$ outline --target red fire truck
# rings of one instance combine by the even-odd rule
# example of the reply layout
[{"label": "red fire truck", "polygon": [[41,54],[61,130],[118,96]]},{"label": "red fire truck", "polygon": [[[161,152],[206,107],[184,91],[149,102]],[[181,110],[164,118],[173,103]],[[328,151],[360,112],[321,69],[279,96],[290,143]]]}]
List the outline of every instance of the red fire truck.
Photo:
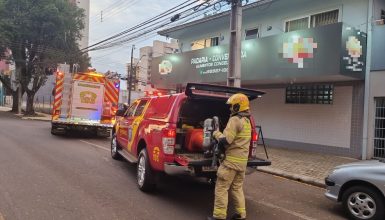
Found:
[{"label": "red fire truck", "polygon": [[58,134],[64,134],[70,130],[93,131],[99,136],[109,137],[115,120],[115,114],[118,108],[119,91],[120,81],[118,77],[108,76],[91,70],[90,72],[78,73],[73,74],[69,73],[57,72],[56,76],[55,95],[52,114],[52,122],[51,133],[55,135]]},{"label": "red fire truck", "polygon": [[[115,159],[123,158],[132,163],[137,163],[137,184],[142,191],[149,191],[155,187],[158,173],[165,173],[171,175],[188,175],[204,177],[211,179],[215,178],[216,168],[212,166],[214,159],[204,155],[205,150],[203,146],[204,132],[204,121],[209,118],[218,117],[220,129],[224,129],[230,116],[229,106],[225,104],[230,95],[237,93],[242,93],[248,96],[251,101],[262,96],[264,92],[248,89],[214,85],[189,83],[185,92],[171,95],[151,96],[142,98],[133,102],[124,113],[119,111],[120,118],[116,123],[113,129],[113,134],[111,142],[111,156]],[[251,167],[271,165],[270,161],[255,157],[258,137],[253,117],[251,119],[253,127],[251,132],[250,153],[247,165]]]}]

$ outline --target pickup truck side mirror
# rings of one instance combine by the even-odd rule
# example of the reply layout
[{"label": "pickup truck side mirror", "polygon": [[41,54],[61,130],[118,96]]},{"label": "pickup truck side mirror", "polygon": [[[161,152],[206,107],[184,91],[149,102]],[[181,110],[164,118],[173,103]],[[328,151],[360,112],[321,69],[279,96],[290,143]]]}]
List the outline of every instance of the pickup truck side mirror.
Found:
[{"label": "pickup truck side mirror", "polygon": [[120,109],[116,111],[116,116],[118,116],[123,117],[125,112],[123,109]]}]

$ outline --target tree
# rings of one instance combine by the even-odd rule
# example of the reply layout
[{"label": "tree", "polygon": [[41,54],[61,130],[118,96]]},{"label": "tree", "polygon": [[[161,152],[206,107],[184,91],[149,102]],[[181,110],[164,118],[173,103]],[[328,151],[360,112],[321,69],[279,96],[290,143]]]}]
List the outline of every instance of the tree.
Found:
[{"label": "tree", "polygon": [[[81,37],[80,31],[84,28],[83,20],[84,18],[84,11],[69,3],[69,0],[0,0],[0,48],[1,58],[10,60],[14,62],[16,67],[16,73],[21,84],[21,89],[27,94],[27,100],[26,115],[34,115],[33,103],[35,94],[45,83],[48,75],[53,73],[56,69],[57,64],[66,62],[70,64],[81,62],[84,66],[89,65],[89,59],[87,55],[81,53],[79,49],[78,41]],[[17,90],[12,87],[12,94],[17,94]],[[6,52],[8,48],[12,53],[7,56]],[[4,77],[0,77],[0,80],[5,82]],[[12,85],[5,85],[9,88]]]}]

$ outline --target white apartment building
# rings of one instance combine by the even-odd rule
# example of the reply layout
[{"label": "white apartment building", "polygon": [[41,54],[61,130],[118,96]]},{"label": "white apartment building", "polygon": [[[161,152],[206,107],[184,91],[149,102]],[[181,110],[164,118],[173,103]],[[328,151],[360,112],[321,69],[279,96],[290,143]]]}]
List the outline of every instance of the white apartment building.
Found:
[{"label": "white apartment building", "polygon": [[89,27],[90,9],[90,0],[68,0],[71,2],[69,3],[75,4],[80,8],[84,9],[85,16],[84,23],[84,28],[82,31],[82,38],[79,42],[79,45],[80,49],[88,47],[89,43]]},{"label": "white apartment building", "polygon": [[138,92],[139,91],[144,91],[148,83],[151,79],[151,62],[154,57],[158,57],[179,52],[179,48],[178,41],[174,39],[172,39],[170,43],[156,40],[154,41],[152,46],[148,46],[140,48],[139,58],[140,62],[139,63],[138,74],[136,74],[137,84],[136,88]]}]

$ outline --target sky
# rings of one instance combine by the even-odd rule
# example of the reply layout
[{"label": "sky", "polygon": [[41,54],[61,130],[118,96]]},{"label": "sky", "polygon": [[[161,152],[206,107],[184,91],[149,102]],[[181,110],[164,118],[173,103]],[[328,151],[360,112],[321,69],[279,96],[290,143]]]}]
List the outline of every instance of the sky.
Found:
[{"label": "sky", "polygon": [[[91,45],[104,39],[136,25],[161,13],[185,1],[186,0],[90,0],[90,20],[89,43]],[[154,39],[165,41],[167,41],[165,37],[161,36],[145,36],[141,38],[125,45],[109,49],[90,52],[92,66],[99,72],[115,71],[123,75],[126,74],[126,64],[130,62],[131,46],[134,43],[136,49],[134,54],[137,58],[140,50],[138,49],[144,46],[151,46]],[[103,21],[101,21],[101,11],[103,11]]]}]

